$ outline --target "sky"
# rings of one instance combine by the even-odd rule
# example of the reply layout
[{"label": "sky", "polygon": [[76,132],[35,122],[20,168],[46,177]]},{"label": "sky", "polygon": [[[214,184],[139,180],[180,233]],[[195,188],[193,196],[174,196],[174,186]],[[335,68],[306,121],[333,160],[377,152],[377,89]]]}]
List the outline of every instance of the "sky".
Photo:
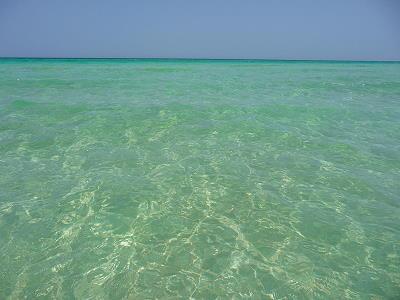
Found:
[{"label": "sky", "polygon": [[400,60],[400,0],[196,0],[0,0],[0,57],[120,57],[215,58],[294,59],[365,60]]}]

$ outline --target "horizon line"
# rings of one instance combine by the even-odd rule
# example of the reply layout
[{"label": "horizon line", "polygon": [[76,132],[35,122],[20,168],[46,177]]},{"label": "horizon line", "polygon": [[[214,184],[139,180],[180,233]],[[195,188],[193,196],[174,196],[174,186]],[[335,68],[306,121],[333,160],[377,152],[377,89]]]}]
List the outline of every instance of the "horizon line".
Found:
[{"label": "horizon line", "polygon": [[396,63],[400,62],[400,60],[363,60],[341,59],[296,59],[274,58],[217,58],[195,57],[72,57],[68,56],[64,57],[60,56],[53,57],[39,56],[0,56],[0,59],[63,59],[72,60],[74,59],[81,60],[85,59],[90,60],[119,60],[158,60],[218,60],[241,61],[281,61],[304,62],[310,61],[329,62],[391,62]]}]

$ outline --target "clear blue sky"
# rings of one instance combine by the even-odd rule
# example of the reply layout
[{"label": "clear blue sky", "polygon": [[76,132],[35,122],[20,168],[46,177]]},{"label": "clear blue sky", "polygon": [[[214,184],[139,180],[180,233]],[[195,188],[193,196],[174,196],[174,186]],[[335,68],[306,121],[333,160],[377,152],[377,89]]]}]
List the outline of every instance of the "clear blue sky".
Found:
[{"label": "clear blue sky", "polygon": [[400,0],[219,0],[60,0],[0,0],[0,56],[59,57],[160,57],[225,58],[316,59],[391,60],[400,60]]}]

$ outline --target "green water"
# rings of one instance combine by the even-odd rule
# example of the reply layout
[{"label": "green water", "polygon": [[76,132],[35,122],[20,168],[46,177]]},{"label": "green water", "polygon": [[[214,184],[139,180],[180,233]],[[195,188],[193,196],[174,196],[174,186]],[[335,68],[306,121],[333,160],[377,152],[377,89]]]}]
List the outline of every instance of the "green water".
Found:
[{"label": "green water", "polygon": [[0,64],[0,299],[178,299],[398,299],[400,295],[400,63],[155,60],[25,60],[1,59]]}]

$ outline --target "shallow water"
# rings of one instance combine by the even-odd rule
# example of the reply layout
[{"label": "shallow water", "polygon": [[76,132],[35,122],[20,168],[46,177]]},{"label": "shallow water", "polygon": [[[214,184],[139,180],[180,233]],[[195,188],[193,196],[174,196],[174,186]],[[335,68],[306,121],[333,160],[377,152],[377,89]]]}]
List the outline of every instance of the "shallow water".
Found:
[{"label": "shallow water", "polygon": [[222,299],[228,298],[277,299],[392,299],[400,297],[400,63],[162,60],[25,60],[1,59],[0,64],[0,298],[129,299],[169,298]]}]

